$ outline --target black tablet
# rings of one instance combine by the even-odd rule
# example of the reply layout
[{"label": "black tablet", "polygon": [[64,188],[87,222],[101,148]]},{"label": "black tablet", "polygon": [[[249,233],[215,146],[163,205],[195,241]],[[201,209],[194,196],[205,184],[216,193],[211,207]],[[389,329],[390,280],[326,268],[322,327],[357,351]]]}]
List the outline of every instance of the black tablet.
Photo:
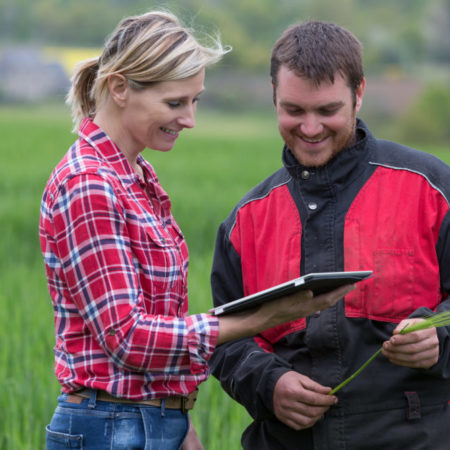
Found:
[{"label": "black tablet", "polygon": [[227,314],[234,312],[241,311],[256,306],[261,303],[294,293],[301,290],[313,290],[314,296],[331,291],[341,286],[358,282],[363,280],[371,276],[372,271],[352,271],[311,273],[259,292],[250,295],[230,302],[212,309],[208,312],[216,316]]}]

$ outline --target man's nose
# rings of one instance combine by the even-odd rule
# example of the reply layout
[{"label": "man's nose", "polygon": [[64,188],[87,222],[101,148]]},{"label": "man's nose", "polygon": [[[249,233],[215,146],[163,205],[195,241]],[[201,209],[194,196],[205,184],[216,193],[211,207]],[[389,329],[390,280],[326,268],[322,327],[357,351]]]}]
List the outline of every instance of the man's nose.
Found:
[{"label": "man's nose", "polygon": [[308,137],[312,137],[322,134],[323,126],[318,116],[314,114],[306,114],[303,118],[302,122],[300,125],[300,129],[302,134]]}]

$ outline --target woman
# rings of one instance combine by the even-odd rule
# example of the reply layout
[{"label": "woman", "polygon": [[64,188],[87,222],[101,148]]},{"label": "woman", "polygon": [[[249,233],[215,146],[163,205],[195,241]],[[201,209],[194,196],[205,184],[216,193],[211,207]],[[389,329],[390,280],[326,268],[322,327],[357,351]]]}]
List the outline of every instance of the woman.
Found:
[{"label": "woman", "polygon": [[187,278],[188,250],[182,234],[170,211],[170,202],[151,166],[140,154],[146,148],[162,151],[170,151],[182,129],[193,127],[197,98],[202,93],[205,67],[217,61],[226,51],[217,41],[212,48],[203,46],[168,12],[152,12],[123,20],[108,40],[100,58],[82,63],[75,73],[69,98],[79,138],[54,170],[45,189],[41,206],[40,239],[55,316],[55,372],[63,390],[47,432],[47,449],[66,448],[67,443],[87,449],[154,448],[201,448],[187,414],[195,399],[197,386],[209,376],[208,360],[216,346],[229,340],[251,335],[278,324],[331,306],[351,288],[345,288],[314,299],[309,292],[283,298],[277,305],[271,304],[238,316],[215,317],[205,314],[187,316]]}]

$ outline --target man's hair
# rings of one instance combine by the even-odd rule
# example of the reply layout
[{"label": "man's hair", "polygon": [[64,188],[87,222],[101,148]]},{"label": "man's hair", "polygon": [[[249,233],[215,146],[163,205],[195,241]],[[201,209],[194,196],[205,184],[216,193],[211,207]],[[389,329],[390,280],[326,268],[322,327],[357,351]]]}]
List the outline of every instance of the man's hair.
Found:
[{"label": "man's hair", "polygon": [[280,67],[284,66],[299,76],[307,79],[318,85],[325,80],[333,83],[336,73],[340,74],[346,79],[355,100],[356,98],[356,90],[361,83],[364,77],[362,61],[362,44],[351,32],[335,24],[318,21],[309,21],[301,24],[290,26],[275,43],[272,53],[270,71],[275,95]]}]

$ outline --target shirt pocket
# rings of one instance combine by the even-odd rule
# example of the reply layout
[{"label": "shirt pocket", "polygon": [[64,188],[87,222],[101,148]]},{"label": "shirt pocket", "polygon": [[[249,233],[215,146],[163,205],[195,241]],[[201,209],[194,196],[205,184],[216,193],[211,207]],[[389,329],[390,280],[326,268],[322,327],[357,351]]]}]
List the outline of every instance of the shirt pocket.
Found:
[{"label": "shirt pocket", "polygon": [[168,232],[161,227],[152,227],[146,226],[143,231],[143,236],[137,261],[137,268],[144,297],[147,301],[147,311],[153,314],[180,315],[182,310],[182,305],[187,291],[186,280],[187,262],[184,257],[182,249],[182,241],[178,242],[172,238]]}]

